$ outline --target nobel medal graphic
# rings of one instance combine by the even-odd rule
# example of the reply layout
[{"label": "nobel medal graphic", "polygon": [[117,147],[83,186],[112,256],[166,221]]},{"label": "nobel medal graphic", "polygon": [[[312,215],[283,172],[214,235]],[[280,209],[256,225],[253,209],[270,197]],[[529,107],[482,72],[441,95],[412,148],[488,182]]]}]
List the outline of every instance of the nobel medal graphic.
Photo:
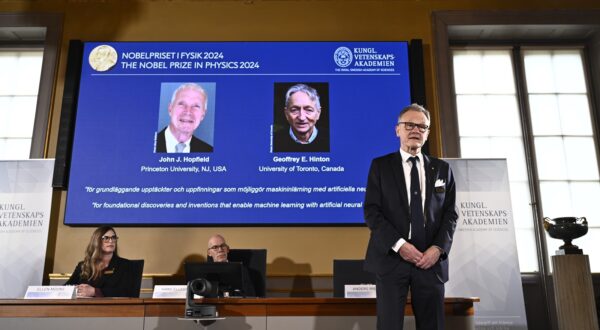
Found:
[{"label": "nobel medal graphic", "polygon": [[96,71],[100,72],[104,72],[110,70],[117,62],[118,56],[116,50],[112,47],[108,45],[100,45],[93,49],[89,56],[89,63],[92,68]]}]

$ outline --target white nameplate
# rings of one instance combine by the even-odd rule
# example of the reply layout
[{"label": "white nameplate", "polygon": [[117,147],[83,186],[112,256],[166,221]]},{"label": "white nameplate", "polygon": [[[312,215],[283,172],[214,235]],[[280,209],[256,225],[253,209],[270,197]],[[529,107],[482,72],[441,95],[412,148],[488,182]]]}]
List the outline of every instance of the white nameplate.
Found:
[{"label": "white nameplate", "polygon": [[153,294],[152,298],[169,299],[186,299],[187,287],[186,285],[155,285],[154,287]]},{"label": "white nameplate", "polygon": [[23,299],[74,299],[76,296],[76,286],[29,286]]},{"label": "white nameplate", "polygon": [[[187,285],[155,285],[153,290],[153,294],[152,298],[159,299],[186,299],[187,291]],[[199,299],[203,297],[195,294],[194,293],[194,299]]]},{"label": "white nameplate", "polygon": [[373,284],[361,284],[359,285],[345,285],[344,294],[344,298],[376,298],[376,286]]}]

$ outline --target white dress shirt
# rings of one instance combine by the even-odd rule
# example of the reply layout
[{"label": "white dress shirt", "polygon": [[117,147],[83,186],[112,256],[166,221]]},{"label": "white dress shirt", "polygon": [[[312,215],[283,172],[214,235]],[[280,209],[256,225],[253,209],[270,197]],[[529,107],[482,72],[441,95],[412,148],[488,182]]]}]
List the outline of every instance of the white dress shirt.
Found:
[{"label": "white dress shirt", "polygon": [[[400,154],[402,159],[402,163],[408,199],[409,206],[410,204],[411,196],[410,192],[411,178],[412,162],[408,159],[416,156],[418,159],[418,169],[417,167],[419,178],[420,187],[421,193],[422,207],[424,211],[424,209],[426,194],[426,183],[425,168],[423,156],[421,153],[413,156],[413,155],[400,149]],[[406,241],[405,239],[401,238],[391,247],[396,253]],[[411,235],[411,231],[409,231],[409,240]]]},{"label": "white dress shirt", "polygon": [[[168,126],[165,132],[166,152],[169,153],[176,153],[176,145],[180,143],[175,137],[171,131],[171,130],[170,126]],[[191,136],[189,140],[182,142],[186,144],[185,148],[183,149],[182,153],[190,153],[190,146]]]}]

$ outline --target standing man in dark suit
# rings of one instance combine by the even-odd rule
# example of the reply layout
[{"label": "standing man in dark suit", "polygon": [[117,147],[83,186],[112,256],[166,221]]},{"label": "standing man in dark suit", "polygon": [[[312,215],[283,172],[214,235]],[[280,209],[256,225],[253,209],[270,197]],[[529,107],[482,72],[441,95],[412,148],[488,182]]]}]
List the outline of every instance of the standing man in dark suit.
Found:
[{"label": "standing man in dark suit", "polygon": [[174,92],[168,107],[170,121],[169,125],[157,133],[156,142],[156,153],[179,153],[202,152],[213,152],[212,146],[193,135],[195,131],[205,117],[207,109],[207,95],[203,88],[199,85],[194,83],[185,83],[178,87]]},{"label": "standing man in dark suit", "polygon": [[444,284],[448,279],[448,257],[458,216],[455,206],[456,194],[454,178],[448,163],[421,153],[421,149],[429,135],[430,113],[420,105],[412,104],[401,110],[395,130],[400,142],[400,150],[373,160],[369,171],[364,208],[365,219],[371,233],[365,259],[365,269],[376,274],[377,313],[377,330],[403,330],[404,311],[409,288],[417,329],[444,329]]}]

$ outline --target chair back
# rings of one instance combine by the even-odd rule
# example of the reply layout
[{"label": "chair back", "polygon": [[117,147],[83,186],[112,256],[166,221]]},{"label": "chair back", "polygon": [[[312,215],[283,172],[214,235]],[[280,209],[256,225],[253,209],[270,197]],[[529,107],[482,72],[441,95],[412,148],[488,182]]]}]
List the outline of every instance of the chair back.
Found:
[{"label": "chair back", "polygon": [[334,297],[344,298],[344,285],[349,284],[375,284],[376,277],[375,274],[368,272],[363,269],[364,259],[352,260],[348,260],[334,259],[333,270],[333,275]]},{"label": "chair back", "polygon": [[266,267],[267,249],[230,249],[228,256],[228,260],[234,262],[242,262],[244,266],[248,269],[250,279],[254,287],[256,296],[259,297],[266,297]]},{"label": "chair back", "polygon": [[140,293],[144,264],[144,259],[138,260],[129,260],[130,264],[131,277],[132,281],[131,286],[130,297],[136,298],[140,297]]}]

